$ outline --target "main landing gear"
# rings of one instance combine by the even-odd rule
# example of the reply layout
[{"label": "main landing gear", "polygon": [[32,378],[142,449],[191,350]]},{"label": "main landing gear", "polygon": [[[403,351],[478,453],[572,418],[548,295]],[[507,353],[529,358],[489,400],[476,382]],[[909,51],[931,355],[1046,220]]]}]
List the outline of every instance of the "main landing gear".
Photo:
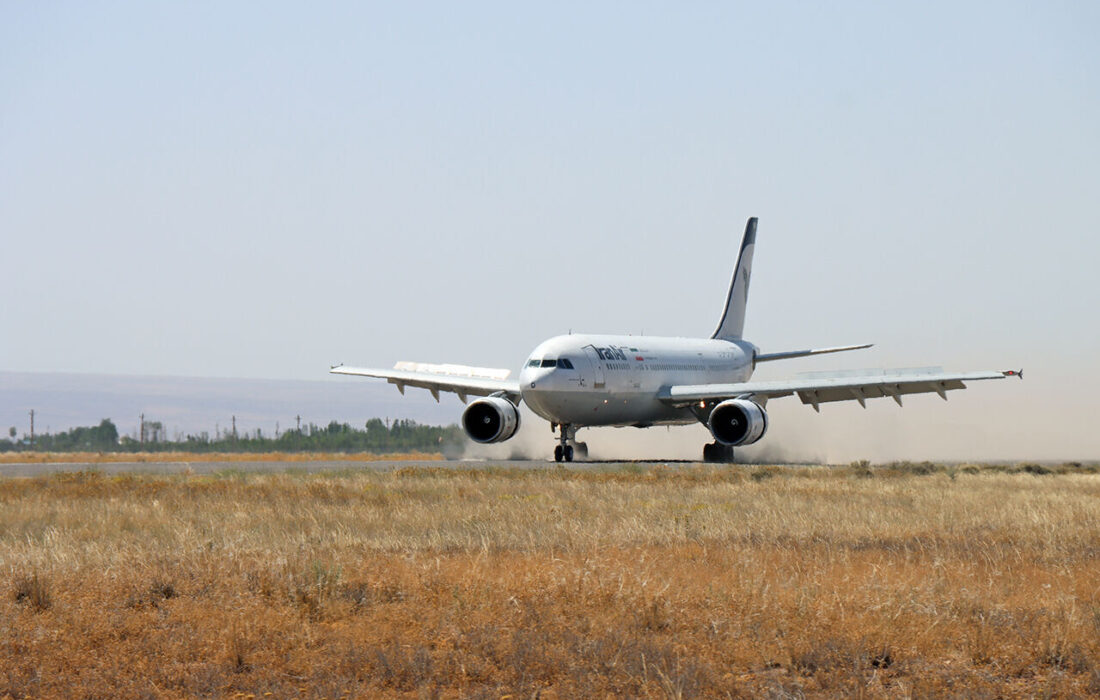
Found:
[{"label": "main landing gear", "polygon": [[[559,444],[555,447],[554,454],[555,462],[572,462],[575,455],[581,459],[587,458],[588,452],[586,443],[580,442],[576,442],[575,437],[577,427],[571,424],[562,424],[557,426],[559,433]],[[554,427],[552,424],[552,431]]]},{"label": "main landing gear", "polygon": [[714,442],[704,445],[703,454],[703,461],[707,463],[734,463],[734,451],[732,446],[728,446],[717,442]]}]

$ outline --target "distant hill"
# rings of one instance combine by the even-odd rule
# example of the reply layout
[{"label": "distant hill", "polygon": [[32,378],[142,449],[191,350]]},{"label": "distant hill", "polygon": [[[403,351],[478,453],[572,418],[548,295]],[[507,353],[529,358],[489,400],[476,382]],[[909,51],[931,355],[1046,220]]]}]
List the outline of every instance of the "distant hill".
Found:
[{"label": "distant hill", "polygon": [[295,417],[300,415],[302,424],[323,425],[335,420],[362,427],[369,418],[411,419],[423,424],[445,425],[458,422],[463,407],[455,398],[445,396],[438,405],[427,392],[411,388],[403,398],[394,387],[384,382],[337,377],[314,381],[37,373],[0,372],[0,430],[5,438],[9,427],[15,427],[20,437],[29,431],[29,410],[35,410],[35,432],[57,432],[80,426],[97,425],[102,418],[111,418],[123,435],[137,435],[140,417],[163,423],[170,440],[181,434],[228,430],[234,415],[239,433],[261,429],[266,435],[295,426]]}]

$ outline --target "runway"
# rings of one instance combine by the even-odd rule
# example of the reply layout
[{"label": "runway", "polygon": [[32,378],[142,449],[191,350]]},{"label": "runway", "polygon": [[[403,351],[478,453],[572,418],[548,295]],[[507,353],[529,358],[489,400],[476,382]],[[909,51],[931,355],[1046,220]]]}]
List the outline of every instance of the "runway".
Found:
[{"label": "runway", "polygon": [[[165,475],[175,474],[261,473],[308,473],[363,470],[384,471],[406,468],[463,469],[495,468],[518,469],[552,469],[560,466],[551,460],[443,460],[353,461],[331,460],[327,461],[237,461],[95,462],[29,463],[0,464],[0,477],[31,477],[65,472],[94,471],[106,474],[142,474]],[[560,465],[575,469],[586,468],[613,470],[630,465],[640,467],[660,465],[681,465],[702,464],[688,461],[664,460],[656,461],[579,461]]]}]

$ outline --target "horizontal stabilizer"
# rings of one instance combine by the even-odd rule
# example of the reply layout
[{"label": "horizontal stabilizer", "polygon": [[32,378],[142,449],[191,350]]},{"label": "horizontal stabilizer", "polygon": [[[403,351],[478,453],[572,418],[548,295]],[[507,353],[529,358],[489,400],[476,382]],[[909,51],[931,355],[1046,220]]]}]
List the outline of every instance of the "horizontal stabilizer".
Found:
[{"label": "horizontal stabilizer", "polygon": [[857,345],[840,346],[827,348],[801,350],[775,353],[758,354],[754,357],[756,362],[764,362],[768,361],[790,359],[814,355],[825,354],[869,348],[874,344],[861,344]]}]

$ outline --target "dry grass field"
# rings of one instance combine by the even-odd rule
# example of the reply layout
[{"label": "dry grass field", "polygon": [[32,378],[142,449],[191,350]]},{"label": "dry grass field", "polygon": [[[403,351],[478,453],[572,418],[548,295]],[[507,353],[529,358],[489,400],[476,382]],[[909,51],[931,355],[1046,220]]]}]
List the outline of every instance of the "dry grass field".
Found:
[{"label": "dry grass field", "polygon": [[239,452],[215,452],[207,453],[185,452],[55,452],[19,451],[0,454],[0,464],[54,464],[165,463],[250,462],[312,462],[316,461],[355,462],[390,461],[426,461],[443,459],[443,454],[411,452],[390,454],[380,454],[365,452],[356,453],[298,452],[271,452],[261,453]]},{"label": "dry grass field", "polygon": [[707,467],[633,467],[599,470],[411,469],[324,474],[242,474],[111,477],[89,472],[0,481],[0,697],[447,697],[522,698],[597,697],[1086,697],[1100,695],[1100,476],[1088,468],[1016,468],[857,465],[843,468]]}]

